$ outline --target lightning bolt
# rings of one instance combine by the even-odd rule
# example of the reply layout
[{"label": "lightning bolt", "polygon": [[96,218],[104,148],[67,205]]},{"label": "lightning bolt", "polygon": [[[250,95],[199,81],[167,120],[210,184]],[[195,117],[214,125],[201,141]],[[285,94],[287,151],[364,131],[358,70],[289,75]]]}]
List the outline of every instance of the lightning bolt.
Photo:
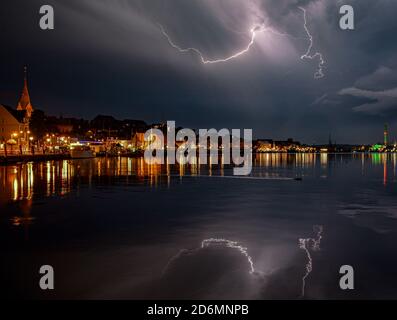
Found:
[{"label": "lightning bolt", "polygon": [[201,243],[201,247],[197,249],[190,249],[192,250],[184,249],[180,250],[177,254],[170,259],[163,270],[163,275],[172,263],[176,260],[183,254],[187,254],[192,253],[200,249],[203,249],[214,245],[223,246],[229,248],[238,250],[242,255],[246,258],[249,265],[249,273],[252,274],[256,273],[252,257],[248,253],[248,248],[245,247],[239,244],[238,242],[225,239],[217,238],[212,238],[208,239],[204,239]]},{"label": "lightning bolt", "polygon": [[[248,263],[249,267],[249,274],[257,275],[262,278],[265,274],[256,270],[254,264],[252,257],[248,254],[248,248],[243,246],[237,242],[231,240],[220,238],[209,238],[202,241],[200,247],[195,249],[184,249],[180,250],[177,254],[170,259],[163,270],[162,274],[164,275],[172,263],[179,258],[184,254],[191,254],[201,249],[207,248],[214,245],[221,246],[228,248],[234,249],[240,252],[246,259]],[[298,239],[299,248],[305,251],[307,258],[306,271],[302,278],[301,298],[305,296],[306,280],[312,271],[313,269],[313,261],[311,251],[319,251],[322,238],[323,230],[323,226],[319,225],[315,225],[313,229],[316,234],[316,238],[302,238]]]},{"label": "lightning bolt", "polygon": [[319,59],[318,69],[314,75],[314,79],[319,79],[324,77],[323,68],[325,64],[325,61],[323,57],[322,53],[318,52],[311,54],[312,49],[314,44],[313,40],[313,36],[312,36],[308,27],[307,26],[307,20],[306,11],[303,7],[299,7],[299,9],[303,11],[304,24],[304,28],[309,40],[309,45],[305,54],[304,53],[301,57],[302,60],[307,59],[313,60],[317,58]]},{"label": "lightning bolt", "polygon": [[244,49],[228,57],[214,60],[210,60],[205,58],[201,51],[193,47],[186,48],[182,48],[174,43],[170,37],[161,24],[159,24],[161,31],[166,38],[171,46],[179,51],[179,52],[184,53],[193,52],[197,54],[203,64],[214,64],[228,61],[236,58],[248,52],[253,44],[254,44],[257,33],[265,30],[263,25],[255,27],[250,30],[251,36],[250,42],[248,44]]},{"label": "lightning bolt", "polygon": [[209,246],[213,244],[218,245],[223,245],[229,248],[236,249],[243,255],[246,257],[248,262],[250,266],[250,272],[252,275],[255,271],[254,265],[253,261],[251,257],[248,253],[247,248],[242,246],[237,243],[239,242],[232,241],[225,239],[209,238],[211,239],[206,239],[202,241],[201,248],[209,247]]},{"label": "lightning bolt", "polygon": [[[182,53],[187,53],[191,52],[197,54],[203,64],[209,64],[224,63],[237,58],[243,55],[249,51],[254,44],[256,37],[258,33],[266,32],[270,32],[279,36],[287,36],[295,39],[299,39],[298,38],[285,33],[279,32],[270,27],[268,27],[263,24],[250,28],[250,40],[246,47],[230,56],[213,60],[205,58],[204,54],[198,49],[193,47],[183,48],[174,42],[161,24],[158,25],[162,33],[166,38],[170,46]],[[310,43],[306,53],[301,56],[301,60],[308,59],[312,60],[319,57],[319,62],[318,69],[314,75],[314,78],[317,79],[324,77],[323,68],[325,64],[325,61],[322,54],[319,52],[312,54],[311,53],[313,46],[313,37],[310,32],[307,26],[307,22],[306,11],[302,6],[298,8],[303,11],[304,24],[304,28]]]},{"label": "lightning bolt", "polygon": [[320,250],[320,245],[322,237],[323,227],[321,226],[314,226],[313,229],[316,233],[316,238],[312,238],[300,239],[298,240],[299,246],[299,248],[305,251],[307,256],[306,272],[302,278],[302,282],[301,297],[304,297],[305,295],[306,280],[308,276],[309,276],[313,269],[313,262],[310,250],[316,251]]}]

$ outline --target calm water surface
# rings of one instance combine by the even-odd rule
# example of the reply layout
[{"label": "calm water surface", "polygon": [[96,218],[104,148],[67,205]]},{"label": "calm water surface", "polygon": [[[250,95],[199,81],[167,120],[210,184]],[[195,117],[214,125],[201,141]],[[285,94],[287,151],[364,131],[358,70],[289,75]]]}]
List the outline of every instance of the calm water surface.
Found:
[{"label": "calm water surface", "polygon": [[[288,155],[265,154],[256,156],[251,179],[231,178],[231,168],[216,166],[210,168],[202,166],[149,166],[141,159],[122,158],[73,160],[0,166],[0,235],[1,257],[0,276],[2,295],[15,298],[136,299],[152,298],[213,299],[322,299],[397,298],[397,200],[396,155]],[[41,291],[38,286],[40,265],[53,265],[55,272],[55,291]],[[339,267],[348,264],[355,269],[355,291],[342,291],[339,287]],[[302,181],[293,180],[302,176]]]}]

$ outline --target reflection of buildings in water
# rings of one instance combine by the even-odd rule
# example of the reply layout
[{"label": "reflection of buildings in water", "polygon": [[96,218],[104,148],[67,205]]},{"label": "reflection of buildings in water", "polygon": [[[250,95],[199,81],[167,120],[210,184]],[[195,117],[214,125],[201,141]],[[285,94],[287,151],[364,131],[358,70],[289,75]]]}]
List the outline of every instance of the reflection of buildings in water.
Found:
[{"label": "reflection of buildings in water", "polygon": [[[393,165],[393,175],[396,176],[396,168],[397,154],[367,153],[361,153],[345,155],[332,154],[322,153],[318,154],[310,153],[297,154],[279,153],[256,153],[254,160],[254,165],[260,167],[272,169],[273,168],[299,168],[303,169],[308,168],[313,168],[317,166],[317,161],[320,161],[320,164],[323,169],[331,170],[334,166],[342,166],[353,159],[361,159],[361,167],[362,175],[365,175],[365,168],[368,163],[372,163],[372,165],[378,166],[383,165],[383,170],[382,177],[384,186],[387,184],[389,177],[389,166]],[[260,176],[271,176],[271,170],[257,173]]]},{"label": "reflection of buildings in water", "polygon": [[284,153],[255,153],[254,164],[260,167],[313,167],[316,163],[316,157],[319,155],[312,153],[298,153],[294,154]]},{"label": "reflection of buildings in water", "polygon": [[320,161],[321,165],[324,169],[325,166],[326,168],[328,164],[328,154],[326,153],[321,153],[320,156]]},{"label": "reflection of buildings in water", "polygon": [[312,169],[316,167],[317,160],[318,154],[310,153],[299,153],[295,154],[283,153],[257,153],[253,159],[253,167],[264,168],[265,170],[259,170],[255,172],[255,176],[266,178],[280,178],[280,173],[278,169],[282,168],[283,169],[296,170],[296,174],[300,174],[299,170]]},{"label": "reflection of buildings in water", "polygon": [[33,195],[34,176],[33,167],[33,163],[24,164],[9,166],[4,166],[0,167],[0,179],[1,183],[0,204],[9,200],[17,201],[25,199],[30,200]]},{"label": "reflection of buildings in water", "polygon": [[22,225],[27,227],[28,226],[32,223],[34,219],[31,215],[32,199],[24,199],[20,201],[19,205],[20,211],[23,214],[20,216],[14,216],[11,220],[13,225],[16,226],[20,226]]},{"label": "reflection of buildings in water", "polygon": [[[371,153],[372,164],[376,166],[382,165],[383,167],[383,185],[386,186],[388,181],[388,165],[389,155],[384,153],[380,154],[381,153],[373,153],[372,155]],[[392,156],[395,157],[395,155]]]},{"label": "reflection of buildings in water", "polygon": [[384,157],[383,162],[383,183],[386,187],[387,183],[387,166],[386,157]]},{"label": "reflection of buildings in water", "polygon": [[363,152],[361,155],[361,161],[362,175],[366,174],[365,173],[365,155]]},{"label": "reflection of buildings in water", "polygon": [[185,175],[185,165],[183,164],[179,164],[179,176],[182,177]]},{"label": "reflection of buildings in water", "polygon": [[62,160],[60,171],[61,169],[61,195],[67,194],[70,190],[70,180],[71,176],[73,173],[73,167],[69,165],[68,160],[64,160],[63,162]]},{"label": "reflection of buildings in water", "polygon": [[18,207],[20,214],[14,216],[10,218],[11,224],[17,227],[22,226],[26,228],[26,233],[28,230],[28,226],[32,223],[34,219],[31,215],[32,200],[34,191],[35,174],[34,170],[34,166],[31,162],[26,164],[21,164],[17,165],[0,167],[0,181],[1,185],[0,202],[0,206],[5,204],[10,201],[19,201]]},{"label": "reflection of buildings in water", "polygon": [[[183,165],[157,164],[147,164],[143,157],[136,158],[118,157],[116,158],[101,158],[77,160],[49,161],[45,162],[20,164],[0,167],[0,204],[4,204],[10,201],[18,201],[31,199],[34,195],[43,196],[50,196],[55,194],[66,195],[71,191],[74,185],[85,184],[89,187],[93,182],[108,183],[115,177],[123,177],[140,181],[154,186],[165,182],[170,184],[170,177],[176,175],[182,176],[187,175],[213,175],[213,169],[210,156],[208,160],[209,165],[201,165],[197,158],[195,163]],[[340,165],[352,158],[360,158],[363,174],[366,165],[371,163],[375,165],[383,165],[383,183],[387,185],[388,175],[388,165],[393,164],[393,172],[395,177],[396,169],[396,155],[368,154],[361,154],[353,155],[345,160],[337,161],[340,157],[315,154],[260,153],[255,155],[253,161],[254,167],[265,168],[254,173],[257,177],[272,178],[278,176],[277,168],[289,168],[296,169],[315,168],[320,163],[322,168],[326,163],[332,163]],[[224,165],[224,159],[220,158],[216,166],[218,175],[225,175],[225,171],[228,166]]]},{"label": "reflection of buildings in water", "polygon": [[[200,175],[200,166],[197,160],[191,164],[182,165],[158,164],[149,164],[142,157],[138,158],[118,157],[116,158],[101,158],[78,160],[51,161],[35,163],[31,163],[1,167],[0,172],[1,191],[0,196],[0,202],[5,203],[9,201],[18,201],[32,198],[33,194],[40,196],[65,195],[69,193],[74,185],[87,184],[89,188],[94,180],[105,184],[115,177],[125,177],[128,179],[136,179],[154,186],[164,182],[165,176],[170,181],[169,177],[176,174],[180,176],[189,175]],[[209,166],[205,166],[209,172],[211,173]],[[222,163],[218,166],[222,169]]]}]

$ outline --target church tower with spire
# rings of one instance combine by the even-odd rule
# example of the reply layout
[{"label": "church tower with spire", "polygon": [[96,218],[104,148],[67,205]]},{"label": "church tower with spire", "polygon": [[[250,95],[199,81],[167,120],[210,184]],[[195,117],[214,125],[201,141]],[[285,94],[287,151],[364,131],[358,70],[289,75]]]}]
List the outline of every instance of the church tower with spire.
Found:
[{"label": "church tower with spire", "polygon": [[28,88],[27,77],[27,68],[25,65],[24,70],[24,84],[22,92],[19,100],[17,106],[17,110],[25,110],[26,112],[26,118],[30,118],[34,110],[32,105],[30,99]]}]

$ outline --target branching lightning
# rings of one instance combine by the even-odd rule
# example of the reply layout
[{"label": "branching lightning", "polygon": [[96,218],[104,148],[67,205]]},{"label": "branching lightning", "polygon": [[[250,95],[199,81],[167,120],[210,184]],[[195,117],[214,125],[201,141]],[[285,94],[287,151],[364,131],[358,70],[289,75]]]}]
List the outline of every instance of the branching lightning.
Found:
[{"label": "branching lightning", "polygon": [[195,250],[181,249],[177,254],[172,257],[171,258],[167,263],[163,269],[162,274],[164,275],[168,269],[170,265],[172,265],[173,262],[179,258],[182,254],[192,252]]},{"label": "branching lightning", "polygon": [[192,47],[186,48],[182,48],[174,43],[163,27],[160,23],[159,26],[163,34],[167,39],[170,45],[177,50],[182,53],[194,52],[198,55],[200,59],[203,64],[212,64],[224,62],[234,59],[248,52],[253,44],[254,44],[257,33],[265,30],[264,26],[256,26],[250,30],[251,37],[250,41],[246,47],[242,50],[228,57],[214,60],[210,60],[205,58],[201,51],[197,49]]},{"label": "branching lightning", "polygon": [[170,259],[167,264],[163,270],[163,275],[172,263],[179,258],[183,254],[187,254],[192,253],[200,249],[204,249],[213,245],[223,246],[229,248],[238,250],[243,256],[245,256],[249,265],[249,273],[252,274],[256,273],[252,257],[248,253],[248,248],[241,246],[238,242],[225,239],[215,238],[211,238],[209,239],[204,239],[201,243],[200,248],[188,250],[189,249],[184,249],[180,250],[177,254]]},{"label": "branching lightning", "polygon": [[304,24],[304,28],[309,40],[309,46],[305,54],[304,53],[301,57],[302,60],[307,59],[313,60],[314,59],[318,58],[319,60],[318,69],[314,75],[315,80],[316,79],[322,78],[324,77],[323,68],[325,64],[325,61],[321,52],[315,52],[314,54],[310,54],[313,48],[313,37],[310,32],[307,26],[307,22],[306,11],[303,7],[299,7],[299,9],[303,11]]},{"label": "branching lightning", "polygon": [[[170,259],[163,270],[163,274],[165,274],[171,264],[185,254],[193,254],[199,250],[213,246],[222,246],[228,248],[234,249],[241,253],[247,260],[249,267],[249,273],[262,277],[265,274],[262,272],[258,272],[255,268],[254,263],[252,258],[248,252],[248,248],[243,246],[237,242],[226,239],[220,238],[208,238],[210,239],[205,239],[201,242],[201,246],[199,248],[191,249],[184,249],[180,250],[177,254]],[[316,235],[315,238],[302,238],[298,239],[299,248],[305,251],[307,258],[307,262],[305,267],[306,271],[302,278],[301,297],[305,297],[306,281],[313,270],[313,260],[311,252],[319,251],[321,249],[320,246],[323,235],[323,226],[317,225],[313,227],[313,229]]]},{"label": "branching lightning", "polygon": [[222,239],[213,238],[209,239],[206,239],[202,241],[201,248],[204,248],[209,246],[213,244],[219,245],[223,245],[229,248],[236,249],[247,258],[247,260],[250,266],[250,272],[252,275],[255,271],[254,265],[253,261],[251,257],[248,253],[247,248],[242,246],[237,243],[239,242],[231,241],[226,239]]},{"label": "branching lightning", "polygon": [[[204,54],[198,49],[194,47],[183,48],[174,42],[161,24],[158,24],[160,29],[162,33],[166,38],[170,46],[182,53],[187,53],[191,52],[197,54],[203,64],[209,64],[224,63],[237,58],[245,54],[250,51],[251,47],[255,44],[256,37],[258,33],[267,32],[275,34],[279,36],[288,36],[297,39],[297,38],[285,33],[281,33],[265,25],[263,22],[262,24],[255,26],[250,29],[250,40],[246,47],[230,56],[223,58],[216,59],[212,60],[212,59],[205,58]],[[313,60],[318,58],[319,60],[318,68],[314,76],[315,79],[319,79],[324,77],[323,69],[326,63],[322,53],[318,52],[311,54],[314,44],[313,38],[307,25],[307,21],[306,10],[302,7],[297,7],[303,11],[304,29],[307,35],[309,41],[309,45],[306,52],[300,57],[302,61],[303,60],[308,59]]]},{"label": "branching lightning", "polygon": [[321,226],[314,226],[314,228],[313,228],[316,233],[316,238],[313,238],[299,239],[299,248],[305,251],[308,259],[306,266],[306,272],[302,278],[302,282],[301,297],[305,297],[306,278],[309,276],[313,269],[313,262],[310,250],[315,251],[321,250],[320,249],[320,245],[322,237],[323,227]]}]

